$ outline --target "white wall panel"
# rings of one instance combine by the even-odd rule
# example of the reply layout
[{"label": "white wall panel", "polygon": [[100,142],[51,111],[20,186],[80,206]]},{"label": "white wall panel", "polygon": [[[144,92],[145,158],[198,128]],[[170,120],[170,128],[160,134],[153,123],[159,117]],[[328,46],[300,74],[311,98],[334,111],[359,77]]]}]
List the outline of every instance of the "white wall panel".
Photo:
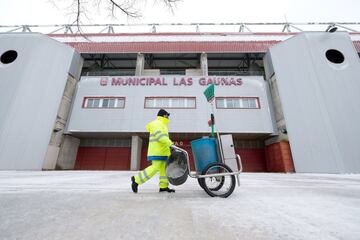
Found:
[{"label": "white wall panel", "polygon": [[[360,143],[359,139],[360,133],[360,64],[358,55],[348,34],[344,32],[333,33],[319,32],[302,33],[271,48],[265,61],[272,61],[264,66],[273,66],[280,96],[289,137],[296,171],[301,172],[347,173],[354,172],[360,172]],[[330,49],[335,49],[341,52],[345,58],[343,63],[336,64],[329,61],[326,57],[326,52]]]},{"label": "white wall panel", "polygon": [[[160,96],[165,96],[196,97],[196,109],[166,109],[171,113],[169,126],[170,132],[196,133],[209,132],[209,128],[207,122],[210,118],[211,108],[203,93],[206,87],[199,84],[200,77],[190,77],[194,83],[190,86],[177,86],[173,84],[173,76],[160,76],[166,80],[167,85],[147,86],[112,86],[111,81],[112,77],[108,77],[108,86],[100,86],[100,77],[82,77],[78,85],[76,96],[67,130],[73,132],[145,132],[145,125],[156,117],[158,109],[144,109],[144,103],[145,97]],[[261,105],[261,109],[215,109],[216,121],[219,130],[223,132],[246,133],[255,133],[270,134],[274,131],[269,104],[268,87],[262,76],[251,76],[251,77],[231,77],[238,80],[241,78],[242,84],[237,86],[233,85],[220,85],[215,87],[215,94],[219,97],[258,97]],[[83,98],[88,96],[119,96],[126,97],[126,104],[125,109],[82,109]],[[175,76],[178,81],[184,76]],[[230,79],[230,77],[224,77]]]},{"label": "white wall panel", "polygon": [[13,63],[7,64],[0,63],[0,169],[15,169],[19,170],[24,169],[41,170],[54,123],[66,82],[71,63],[75,53],[73,49],[44,35],[31,33],[15,33],[13,34],[0,34],[0,55],[9,50],[14,50],[18,52],[18,57]]}]

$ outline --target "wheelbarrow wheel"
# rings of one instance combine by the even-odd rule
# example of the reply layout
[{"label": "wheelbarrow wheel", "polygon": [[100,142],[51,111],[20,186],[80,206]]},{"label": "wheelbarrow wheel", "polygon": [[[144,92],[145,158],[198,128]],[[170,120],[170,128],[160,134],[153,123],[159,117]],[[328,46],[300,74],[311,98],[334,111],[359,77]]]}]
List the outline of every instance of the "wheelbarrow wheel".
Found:
[{"label": "wheelbarrow wheel", "polygon": [[[220,197],[225,198],[231,195],[235,188],[236,183],[235,176],[233,175],[227,175],[229,176],[224,176],[208,177],[200,178],[199,184],[202,185],[203,188],[208,195],[212,197]],[[203,175],[218,174],[222,174],[231,173],[232,171],[228,166],[222,163],[212,163],[205,168],[202,174]]]},{"label": "wheelbarrow wheel", "polygon": [[197,178],[199,184],[202,189],[204,189],[204,185],[203,187],[204,183],[204,179],[202,178]]},{"label": "wheelbarrow wheel", "polygon": [[[213,186],[213,187],[210,188],[211,191],[217,191],[221,189],[225,181],[225,177],[223,176],[218,176],[220,177],[216,177],[215,180],[216,180],[218,184]],[[197,179],[199,184],[202,189],[204,189],[205,179],[206,178],[199,178]],[[207,173],[204,171],[208,169],[204,169],[202,173],[202,175],[204,175]]]}]

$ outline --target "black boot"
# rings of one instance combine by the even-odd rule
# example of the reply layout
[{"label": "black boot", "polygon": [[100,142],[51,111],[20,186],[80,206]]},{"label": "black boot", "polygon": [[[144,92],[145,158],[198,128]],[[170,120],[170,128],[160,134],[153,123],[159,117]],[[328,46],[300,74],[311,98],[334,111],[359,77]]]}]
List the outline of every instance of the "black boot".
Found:
[{"label": "black boot", "polygon": [[173,189],[171,189],[167,187],[165,188],[161,188],[160,187],[159,192],[167,192],[172,193],[176,191]]},{"label": "black boot", "polygon": [[135,181],[135,179],[133,175],[131,178],[132,183],[131,187],[133,192],[136,193],[138,192],[138,185]]}]

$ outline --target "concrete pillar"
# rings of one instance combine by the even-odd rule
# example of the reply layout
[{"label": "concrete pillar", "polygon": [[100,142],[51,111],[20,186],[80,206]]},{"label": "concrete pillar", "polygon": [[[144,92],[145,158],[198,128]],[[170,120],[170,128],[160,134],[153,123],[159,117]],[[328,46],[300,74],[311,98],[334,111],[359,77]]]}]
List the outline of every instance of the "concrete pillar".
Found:
[{"label": "concrete pillar", "polygon": [[71,104],[74,94],[77,82],[75,78],[70,75],[68,75],[67,83],[66,84],[60,104],[58,110],[57,116],[54,124],[53,129],[48,148],[43,164],[42,169],[48,170],[52,170],[56,167],[59,154],[61,150],[62,146],[61,146],[64,140],[64,132],[68,117],[70,112]]},{"label": "concrete pillar", "polygon": [[140,168],[141,158],[142,144],[142,140],[140,137],[136,136],[132,136],[131,143],[131,157],[130,170],[139,170]]},{"label": "concrete pillar", "polygon": [[54,170],[56,166],[56,164],[58,157],[60,149],[59,147],[51,145],[48,145],[47,151],[45,157],[42,168],[44,170]]},{"label": "concrete pillar", "polygon": [[267,171],[270,172],[295,172],[295,170],[291,152],[291,149],[288,141],[279,141],[274,143],[270,144],[265,147],[265,152]]},{"label": "concrete pillar", "polygon": [[200,63],[203,77],[204,76],[208,76],[208,67],[207,54],[203,52],[200,57]]},{"label": "concrete pillar", "polygon": [[145,57],[143,54],[139,53],[137,55],[137,59],[135,72],[135,76],[159,76],[160,74],[160,69],[145,69]]},{"label": "concrete pillar", "polygon": [[74,168],[76,159],[79,145],[80,145],[80,139],[73,137],[69,135],[65,135],[63,139],[63,142],[60,149],[59,154],[58,161],[57,159],[56,169],[69,170],[75,169]]},{"label": "concrete pillar", "polygon": [[193,68],[185,70],[185,75],[188,76],[207,76],[208,74],[208,68],[207,55],[206,53],[202,53],[200,56],[200,68],[193,69]]},{"label": "concrete pillar", "polygon": [[144,68],[145,64],[145,58],[143,54],[139,53],[137,55],[136,67],[135,72],[135,76],[139,76],[143,75]]},{"label": "concrete pillar", "polygon": [[274,111],[275,119],[277,127],[280,132],[280,133],[286,131],[286,125],[281,103],[275,75],[268,80],[269,82],[270,91],[274,108]]}]

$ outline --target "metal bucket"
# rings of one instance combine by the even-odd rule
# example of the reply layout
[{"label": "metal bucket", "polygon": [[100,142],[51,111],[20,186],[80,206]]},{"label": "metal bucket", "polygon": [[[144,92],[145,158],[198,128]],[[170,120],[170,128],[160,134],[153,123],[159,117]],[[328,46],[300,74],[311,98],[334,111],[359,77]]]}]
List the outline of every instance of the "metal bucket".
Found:
[{"label": "metal bucket", "polygon": [[189,171],[189,170],[185,153],[178,151],[174,150],[171,154],[166,164],[166,175],[169,181],[172,185],[180,185],[184,183],[187,179]]}]

